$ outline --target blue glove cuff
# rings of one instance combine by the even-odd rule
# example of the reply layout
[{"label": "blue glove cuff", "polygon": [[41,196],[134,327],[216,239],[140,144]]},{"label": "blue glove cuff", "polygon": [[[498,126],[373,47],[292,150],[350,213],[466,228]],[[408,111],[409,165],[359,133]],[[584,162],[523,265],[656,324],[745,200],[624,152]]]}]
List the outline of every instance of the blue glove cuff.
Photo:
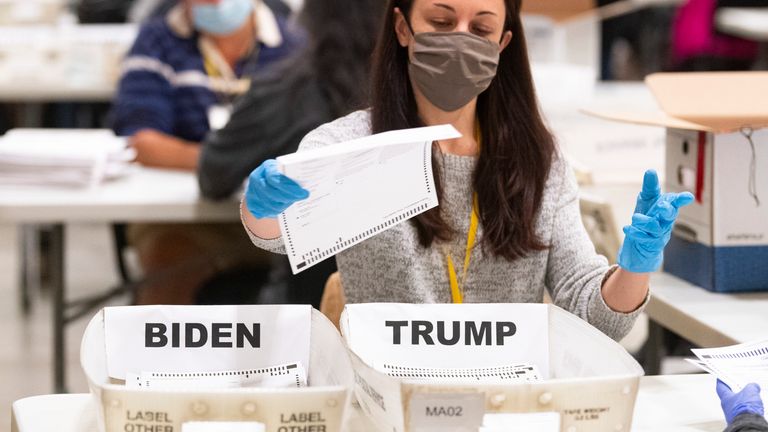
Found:
[{"label": "blue glove cuff", "polygon": [[642,253],[635,249],[635,245],[631,238],[626,237],[618,254],[617,263],[623,269],[635,273],[651,273],[656,271],[660,268],[663,261],[663,250],[654,256],[643,256],[648,252]]}]

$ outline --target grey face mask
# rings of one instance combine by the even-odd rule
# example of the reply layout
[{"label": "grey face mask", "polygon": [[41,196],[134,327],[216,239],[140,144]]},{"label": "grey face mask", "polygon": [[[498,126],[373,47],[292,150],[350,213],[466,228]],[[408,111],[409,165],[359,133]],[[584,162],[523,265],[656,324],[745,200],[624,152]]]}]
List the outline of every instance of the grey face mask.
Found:
[{"label": "grey face mask", "polygon": [[500,53],[500,45],[485,38],[466,32],[429,32],[413,34],[414,44],[409,56],[409,73],[413,82],[427,99],[438,108],[447,112],[457,111],[489,87],[496,74]]}]

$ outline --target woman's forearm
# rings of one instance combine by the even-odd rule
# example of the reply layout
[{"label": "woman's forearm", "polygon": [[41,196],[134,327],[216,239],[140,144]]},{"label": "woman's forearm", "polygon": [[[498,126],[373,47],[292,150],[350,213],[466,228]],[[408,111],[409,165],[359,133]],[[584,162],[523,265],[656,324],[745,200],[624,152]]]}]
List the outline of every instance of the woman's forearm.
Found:
[{"label": "woman's forearm", "polygon": [[643,303],[648,294],[650,275],[647,273],[634,273],[618,268],[605,282],[602,287],[601,293],[606,304],[614,311],[625,313],[629,313],[638,309]]},{"label": "woman's forearm", "polygon": [[241,210],[246,227],[250,230],[251,233],[262,239],[268,240],[275,239],[281,236],[279,225],[277,219],[272,218],[256,219],[248,210],[244,202],[241,202]]}]

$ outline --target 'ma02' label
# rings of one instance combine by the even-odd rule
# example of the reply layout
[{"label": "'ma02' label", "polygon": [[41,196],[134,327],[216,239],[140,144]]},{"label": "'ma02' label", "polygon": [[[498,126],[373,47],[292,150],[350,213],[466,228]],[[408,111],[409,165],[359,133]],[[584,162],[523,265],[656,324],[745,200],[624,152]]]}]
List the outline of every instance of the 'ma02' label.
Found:
[{"label": "'ma02' label", "polygon": [[433,428],[444,430],[458,431],[462,430],[475,431],[483,424],[485,400],[484,394],[480,393],[464,394],[439,394],[417,393],[412,396],[409,404],[410,414],[410,425],[412,429]]}]

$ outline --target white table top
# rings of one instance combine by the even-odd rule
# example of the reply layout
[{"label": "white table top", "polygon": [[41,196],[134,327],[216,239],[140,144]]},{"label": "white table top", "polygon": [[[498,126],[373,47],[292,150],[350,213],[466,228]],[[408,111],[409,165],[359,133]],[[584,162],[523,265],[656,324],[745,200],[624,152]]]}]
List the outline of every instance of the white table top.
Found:
[{"label": "white table top", "polygon": [[716,15],[716,25],[719,31],[743,38],[764,42],[768,41],[768,8],[723,8],[719,9]]},{"label": "white table top", "polygon": [[112,82],[92,83],[86,85],[59,80],[45,83],[35,82],[17,82],[13,85],[0,85],[0,102],[40,102],[110,102],[116,90],[116,83]]},{"label": "white table top", "polygon": [[[708,375],[680,375],[676,376],[658,376],[642,378],[636,406],[632,430],[636,432],[669,432],[723,431],[725,424],[715,391],[715,379]],[[89,394],[73,394],[69,395],[51,395],[32,397],[16,401],[13,405],[13,432],[93,432],[97,431],[93,400]],[[353,427],[350,432],[364,432]]]},{"label": "white table top", "polygon": [[107,182],[94,188],[26,187],[0,185],[0,221],[16,223],[122,222],[218,222],[239,220],[239,212],[236,197],[222,202],[213,202],[201,200],[195,173],[147,168],[136,165],[128,176]]},{"label": "white table top", "polygon": [[710,292],[668,274],[661,273],[652,275],[651,283],[652,295],[646,311],[649,317],[669,329],[700,346],[707,347],[714,347],[765,339],[768,338],[768,293],[724,294]]}]

